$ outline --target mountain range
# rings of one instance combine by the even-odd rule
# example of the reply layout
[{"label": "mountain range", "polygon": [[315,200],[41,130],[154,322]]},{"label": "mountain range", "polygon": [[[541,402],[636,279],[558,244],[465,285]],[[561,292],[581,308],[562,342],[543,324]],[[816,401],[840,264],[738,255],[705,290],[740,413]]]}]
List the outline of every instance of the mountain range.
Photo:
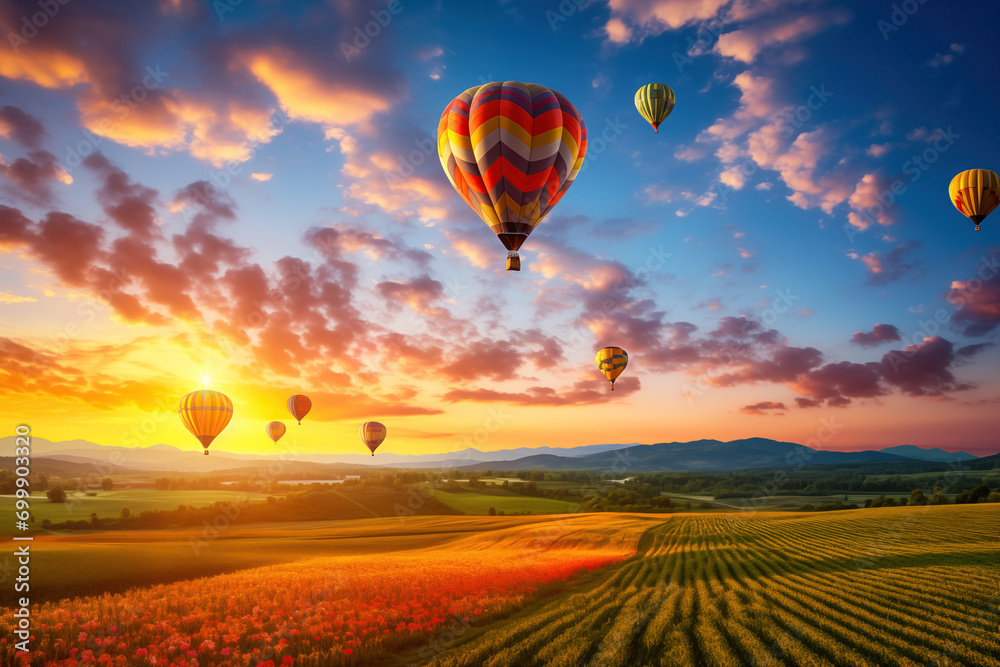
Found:
[{"label": "mountain range", "polygon": [[[375,457],[364,454],[311,454],[292,455],[283,451],[284,472],[312,471],[334,465],[405,468],[456,468],[467,471],[532,469],[541,470],[587,469],[611,472],[688,471],[711,472],[802,465],[909,461],[958,462],[978,459],[972,454],[906,445],[855,452],[819,451],[794,443],[761,438],[747,438],[728,442],[706,439],[683,443],[631,444],[604,444],[565,448],[544,447],[511,449],[486,452],[470,448],[454,452],[415,455],[379,454]],[[142,447],[105,446],[84,440],[54,442],[38,437],[31,437],[31,448],[34,461],[72,468],[82,467],[102,475],[131,472],[175,472],[182,473],[215,472],[250,468],[279,459],[276,455],[246,454],[214,450],[207,458],[199,451],[183,450],[164,444]],[[13,450],[13,435],[0,439],[0,454]]]}]

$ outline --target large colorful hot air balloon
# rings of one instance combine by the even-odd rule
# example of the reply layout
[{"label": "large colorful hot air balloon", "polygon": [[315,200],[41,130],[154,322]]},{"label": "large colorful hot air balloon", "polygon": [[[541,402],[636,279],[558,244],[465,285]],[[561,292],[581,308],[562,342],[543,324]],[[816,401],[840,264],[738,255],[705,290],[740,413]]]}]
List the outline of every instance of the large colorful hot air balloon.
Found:
[{"label": "large colorful hot air balloon", "polygon": [[230,422],[233,414],[233,405],[230,399],[220,392],[209,390],[198,390],[185,395],[181,400],[179,408],[179,416],[186,427],[201,443],[205,450],[204,454],[209,455],[208,448],[212,442]]},{"label": "large colorful hot air balloon", "polygon": [[562,94],[537,84],[507,81],[490,83],[467,89],[448,104],[441,115],[437,135],[440,162],[451,183],[465,201],[490,227],[508,251],[507,270],[521,270],[517,252],[527,237],[571,186],[581,167],[586,153],[587,135],[584,121],[576,109]]},{"label": "large colorful hot air balloon", "polygon": [[979,231],[981,221],[989,215],[1000,203],[1000,180],[995,172],[985,169],[972,169],[961,172],[952,179],[949,188],[949,195],[952,202],[959,211],[973,221],[976,225],[975,229]]},{"label": "large colorful hot air balloon", "polygon": [[265,432],[275,443],[286,433],[286,427],[281,421],[272,421],[265,426]]},{"label": "large colorful hot air balloon", "polygon": [[628,363],[628,355],[622,348],[616,347],[604,347],[597,352],[595,359],[598,368],[607,378],[611,384],[611,390],[614,391],[614,382],[626,367]]},{"label": "large colorful hot air balloon", "polygon": [[651,83],[642,87],[636,92],[634,100],[636,107],[640,113],[652,126],[657,134],[658,127],[669,115],[674,108],[675,100],[674,92],[670,87],[660,83]]},{"label": "large colorful hot air balloon", "polygon": [[308,413],[312,406],[311,400],[306,395],[293,395],[287,399],[287,407],[292,416],[297,420],[299,425],[301,425],[301,421]]},{"label": "large colorful hot air balloon", "polygon": [[363,442],[370,450],[373,457],[375,451],[384,440],[387,434],[386,427],[382,424],[378,422],[364,422],[359,429],[359,434]]}]

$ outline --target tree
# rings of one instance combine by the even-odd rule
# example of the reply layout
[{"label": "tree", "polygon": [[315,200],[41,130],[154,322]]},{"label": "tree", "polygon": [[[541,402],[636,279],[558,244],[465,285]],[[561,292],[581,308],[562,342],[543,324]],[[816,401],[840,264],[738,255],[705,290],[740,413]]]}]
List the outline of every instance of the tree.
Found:
[{"label": "tree", "polygon": [[102,489],[105,491],[111,491],[114,485],[113,480],[109,477],[107,477],[102,480]]},{"label": "tree", "polygon": [[41,473],[38,480],[37,485],[37,489],[40,491],[47,491],[49,487],[49,481],[47,475]]},{"label": "tree", "polygon": [[97,528],[101,527],[100,521],[96,512],[90,514],[92,527]]},{"label": "tree", "polygon": [[497,512],[495,508],[494,507],[490,507],[488,510],[488,515],[491,516],[495,516]]},{"label": "tree", "polygon": [[130,516],[130,511],[128,507],[122,507],[120,513],[122,519],[128,519]]},{"label": "tree", "polygon": [[65,503],[67,498],[66,492],[59,486],[57,486],[48,490],[46,494],[50,502],[55,503]]},{"label": "tree", "polygon": [[980,484],[979,486],[975,487],[969,495],[968,502],[971,503],[985,502],[989,495],[991,490],[987,484]]},{"label": "tree", "polygon": [[912,491],[909,501],[909,506],[920,506],[928,504],[928,499],[921,488],[917,488]]}]

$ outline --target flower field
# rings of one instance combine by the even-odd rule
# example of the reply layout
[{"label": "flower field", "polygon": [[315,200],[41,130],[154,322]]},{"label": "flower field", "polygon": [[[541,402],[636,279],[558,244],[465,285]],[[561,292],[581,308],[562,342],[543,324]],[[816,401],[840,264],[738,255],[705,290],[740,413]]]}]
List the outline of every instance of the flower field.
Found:
[{"label": "flower field", "polygon": [[[470,628],[514,610],[540,588],[618,562],[634,554],[640,535],[650,524],[646,520],[610,517],[577,517],[549,527],[524,526],[463,538],[445,547],[363,556],[334,556],[133,590],[123,594],[86,597],[33,607],[33,653],[16,653],[8,638],[0,646],[0,658],[5,665],[256,665],[260,666],[366,664],[367,660],[421,648],[428,657]],[[0,619],[3,636],[10,638],[15,619],[8,608]]]}]

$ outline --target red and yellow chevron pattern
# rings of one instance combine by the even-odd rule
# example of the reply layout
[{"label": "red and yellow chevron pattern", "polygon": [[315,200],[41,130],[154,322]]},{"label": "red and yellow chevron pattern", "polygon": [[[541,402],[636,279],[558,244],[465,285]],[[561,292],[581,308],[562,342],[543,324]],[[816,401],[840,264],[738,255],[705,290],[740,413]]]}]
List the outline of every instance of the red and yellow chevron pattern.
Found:
[{"label": "red and yellow chevron pattern", "polygon": [[439,121],[438,134],[439,157],[443,168],[453,186],[474,211],[487,223],[513,257],[528,236],[571,186],[580,170],[586,153],[587,137],[585,123],[576,109],[562,94],[537,84],[509,81],[491,83],[467,89],[446,106]]}]

